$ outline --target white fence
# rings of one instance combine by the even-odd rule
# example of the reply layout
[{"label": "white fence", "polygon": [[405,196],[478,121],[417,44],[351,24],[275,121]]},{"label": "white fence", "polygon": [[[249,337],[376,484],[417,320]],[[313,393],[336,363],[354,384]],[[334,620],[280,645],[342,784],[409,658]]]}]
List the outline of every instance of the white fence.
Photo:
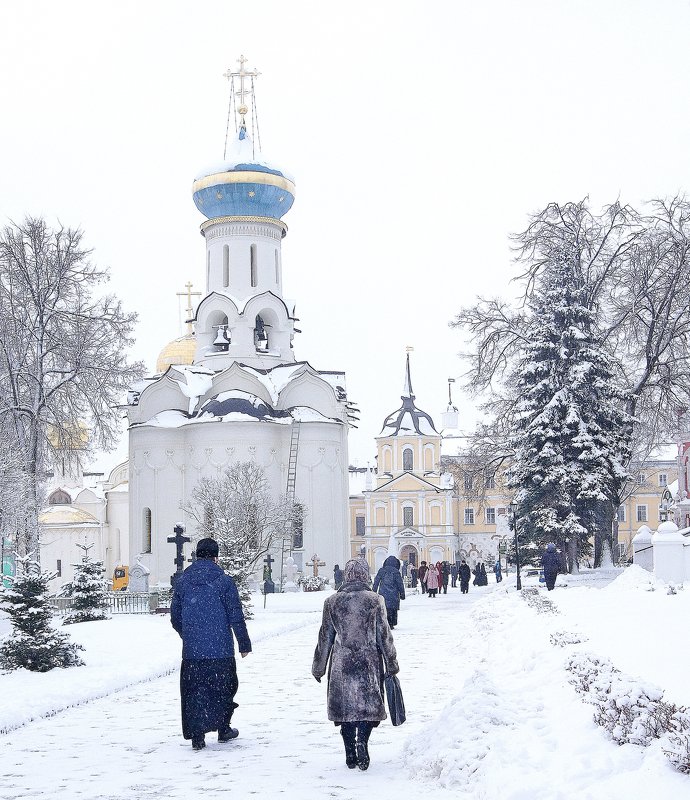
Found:
[{"label": "white fence", "polygon": [[680,530],[675,523],[668,521],[660,524],[658,529],[654,533],[646,526],[641,527],[633,541],[633,553],[634,563],[654,573],[655,578],[671,583],[679,584],[690,581],[690,527]]},{"label": "white fence", "polygon": [[[108,592],[107,596],[109,605],[108,609],[110,614],[146,614],[153,613],[159,610],[159,594],[152,593]],[[73,598],[65,597],[60,597],[51,599],[51,603],[57,615],[64,616],[71,610],[73,603]]]}]

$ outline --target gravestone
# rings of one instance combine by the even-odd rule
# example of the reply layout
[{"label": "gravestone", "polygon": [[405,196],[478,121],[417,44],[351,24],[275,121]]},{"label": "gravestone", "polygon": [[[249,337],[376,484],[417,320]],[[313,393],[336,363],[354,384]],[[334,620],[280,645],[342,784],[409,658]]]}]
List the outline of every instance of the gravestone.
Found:
[{"label": "gravestone", "polygon": [[294,558],[291,556],[287,558],[285,566],[285,579],[283,588],[285,592],[297,592],[299,588],[296,582],[296,578],[298,570]]},{"label": "gravestone", "polygon": [[149,578],[150,570],[137,559],[137,563],[130,569],[129,574],[128,592],[133,593],[149,593]]}]

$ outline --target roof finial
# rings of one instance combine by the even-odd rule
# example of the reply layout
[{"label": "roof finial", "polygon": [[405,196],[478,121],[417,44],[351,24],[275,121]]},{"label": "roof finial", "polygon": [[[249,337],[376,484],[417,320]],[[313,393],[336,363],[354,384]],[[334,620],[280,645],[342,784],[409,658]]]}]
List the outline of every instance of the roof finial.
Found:
[{"label": "roof finial", "polygon": [[410,346],[406,346],[406,364],[405,381],[403,393],[403,398],[408,397],[414,397],[411,384],[410,367],[410,352],[414,352],[414,347]]},{"label": "roof finial", "polygon": [[[242,54],[237,61],[239,65],[239,69],[235,71],[229,69],[222,75],[231,81],[231,106],[235,98],[239,98],[239,106],[235,106],[236,114],[240,114],[240,137],[243,138],[243,131],[246,131],[246,116],[249,112],[249,102],[254,103],[254,79],[260,75],[257,69],[251,70],[244,69],[248,60]],[[239,89],[235,90],[235,77],[239,82]]]}]

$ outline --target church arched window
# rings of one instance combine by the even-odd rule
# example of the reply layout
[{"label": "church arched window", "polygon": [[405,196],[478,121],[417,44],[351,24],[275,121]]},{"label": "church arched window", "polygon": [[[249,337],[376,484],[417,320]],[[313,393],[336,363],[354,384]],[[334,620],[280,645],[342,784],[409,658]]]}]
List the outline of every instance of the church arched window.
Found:
[{"label": "church arched window", "polygon": [[277,247],[274,252],[275,258],[275,280],[276,286],[279,286],[280,281],[279,278],[280,274],[279,265],[279,253]]},{"label": "church arched window", "polygon": [[144,506],[142,514],[142,544],[141,553],[151,553],[151,546],[152,518],[151,509]]},{"label": "church arched window", "polygon": [[50,505],[69,505],[72,501],[70,495],[62,489],[57,489],[49,496],[48,503]]},{"label": "church arched window", "polygon": [[268,350],[268,333],[266,329],[266,324],[261,315],[257,315],[255,321],[254,337],[256,350],[263,351]]},{"label": "church arched window", "polygon": [[223,285],[225,288],[229,287],[230,272],[229,249],[229,245],[223,245]]},{"label": "church arched window", "polygon": [[256,287],[258,283],[257,252],[257,247],[254,243],[250,247],[250,283],[251,287]]},{"label": "church arched window", "polygon": [[403,451],[403,471],[413,471],[413,463],[414,461],[412,448],[407,447]]}]

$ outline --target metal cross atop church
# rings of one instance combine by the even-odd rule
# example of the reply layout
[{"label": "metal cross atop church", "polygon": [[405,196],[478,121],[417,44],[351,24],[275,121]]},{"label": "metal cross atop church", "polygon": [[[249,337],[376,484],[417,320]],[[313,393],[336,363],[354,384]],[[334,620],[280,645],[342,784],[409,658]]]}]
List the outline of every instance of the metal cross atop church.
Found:
[{"label": "metal cross atop church", "polygon": [[[246,70],[245,67],[247,60],[242,54],[237,61],[239,64],[239,70],[234,72],[229,69],[225,72],[223,76],[230,80],[234,91],[234,78],[239,78],[239,90],[233,92],[239,99],[240,103],[237,109],[242,118],[242,123],[244,126],[245,117],[249,110],[244,96],[249,95],[253,97],[254,89],[253,79],[261,74],[256,70]],[[245,84],[245,79],[249,79],[250,85],[248,88]]]}]

